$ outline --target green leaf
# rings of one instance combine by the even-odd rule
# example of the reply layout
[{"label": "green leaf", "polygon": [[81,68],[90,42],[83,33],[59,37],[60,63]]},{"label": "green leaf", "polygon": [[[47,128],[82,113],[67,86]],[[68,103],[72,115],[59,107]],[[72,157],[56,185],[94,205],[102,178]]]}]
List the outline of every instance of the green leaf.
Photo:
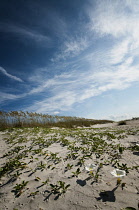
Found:
[{"label": "green leaf", "polygon": [[127,207],[122,210],[137,210],[135,208],[131,207]]},{"label": "green leaf", "polygon": [[70,184],[69,184],[65,187],[66,190],[69,186],[70,188]]}]

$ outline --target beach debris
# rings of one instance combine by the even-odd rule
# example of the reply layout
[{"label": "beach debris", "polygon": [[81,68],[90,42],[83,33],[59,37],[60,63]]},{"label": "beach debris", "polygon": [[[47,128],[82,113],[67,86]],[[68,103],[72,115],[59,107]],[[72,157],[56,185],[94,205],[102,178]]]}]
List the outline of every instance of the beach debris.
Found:
[{"label": "beach debris", "polygon": [[115,169],[111,172],[112,175],[117,178],[117,184],[118,186],[121,182],[121,177],[124,177],[126,175],[126,171],[125,170]]},{"label": "beach debris", "polygon": [[85,166],[85,170],[89,172],[94,170],[96,167],[96,165],[94,164],[90,164],[92,163],[88,164]]}]

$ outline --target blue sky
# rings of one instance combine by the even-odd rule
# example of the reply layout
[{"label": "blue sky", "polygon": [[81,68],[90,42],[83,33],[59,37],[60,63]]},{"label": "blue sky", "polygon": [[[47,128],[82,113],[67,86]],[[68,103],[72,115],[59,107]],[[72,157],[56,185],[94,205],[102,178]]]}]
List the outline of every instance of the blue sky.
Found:
[{"label": "blue sky", "polygon": [[139,0],[76,0],[72,1],[68,0],[30,0],[26,1],[22,0],[1,0],[0,3],[0,109],[5,111],[18,110],[58,115],[71,116],[100,119],[109,119],[118,120],[135,117],[139,117]]}]

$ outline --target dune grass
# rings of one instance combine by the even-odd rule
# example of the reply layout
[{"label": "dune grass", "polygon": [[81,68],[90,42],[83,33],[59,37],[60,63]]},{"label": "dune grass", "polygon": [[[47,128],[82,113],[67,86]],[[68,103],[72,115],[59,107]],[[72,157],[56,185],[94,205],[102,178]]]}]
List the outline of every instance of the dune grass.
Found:
[{"label": "dune grass", "polygon": [[6,112],[0,111],[0,130],[3,130],[9,128],[16,128],[35,127],[53,127],[68,128],[72,128],[79,127],[77,126],[84,127],[82,126],[88,127],[95,124],[100,124],[112,122],[114,121],[106,120],[97,120],[81,118],[66,116],[59,116],[43,114],[28,112],[16,111]]}]

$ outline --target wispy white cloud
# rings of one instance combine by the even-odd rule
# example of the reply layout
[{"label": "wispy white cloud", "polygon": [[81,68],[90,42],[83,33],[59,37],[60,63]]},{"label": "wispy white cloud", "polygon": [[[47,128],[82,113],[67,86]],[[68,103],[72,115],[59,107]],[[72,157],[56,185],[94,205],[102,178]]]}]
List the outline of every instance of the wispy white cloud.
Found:
[{"label": "wispy white cloud", "polygon": [[139,82],[139,65],[132,67],[132,58],[128,58],[127,60],[117,67],[115,71],[110,69],[112,66],[107,66],[107,70],[103,71],[98,71],[92,72],[91,69],[83,72],[73,71],[56,76],[52,79],[43,82],[43,84],[31,90],[29,94],[33,94],[33,93],[37,94],[41,92],[45,93],[49,90],[51,93],[50,97],[40,101],[27,108],[30,110],[41,112],[53,112],[57,110],[62,111],[69,110],[73,108],[76,103],[81,103],[86,100],[110,90],[122,90],[126,88],[131,86],[133,82]]},{"label": "wispy white cloud", "polygon": [[[128,58],[127,60],[120,65],[115,68],[118,68],[114,71],[110,66],[105,67],[105,71],[98,71],[93,72],[90,68],[86,71],[79,72],[77,71],[73,71],[62,74],[57,75],[50,79],[45,79],[45,75],[42,75],[41,82],[41,84],[36,83],[36,87],[33,87],[35,83],[33,83],[31,90],[23,94],[17,95],[5,95],[5,100],[9,99],[13,99],[22,98],[30,95],[30,97],[35,94],[36,96],[43,94],[43,99],[39,101],[34,102],[34,104],[26,108],[30,111],[35,111],[39,112],[48,113],[60,112],[72,109],[76,103],[81,103],[86,100],[110,90],[121,90],[126,88],[130,86],[134,82],[139,82],[139,65],[132,67],[132,58]],[[49,91],[49,97],[46,95]]]},{"label": "wispy white cloud", "polygon": [[[35,111],[45,113],[58,113],[73,109],[75,104],[84,102],[86,100],[104,93],[111,90],[122,90],[128,88],[135,82],[139,82],[139,62],[134,63],[135,58],[139,53],[139,4],[134,7],[130,0],[124,1],[120,0],[114,1],[104,0],[106,1],[97,0],[95,10],[90,7],[88,10],[90,21],[86,32],[86,36],[72,37],[69,35],[68,37],[64,36],[63,43],[60,49],[51,60],[52,61],[52,65],[40,70],[36,70],[37,73],[32,75],[28,80],[30,83],[30,89],[28,92],[15,96],[10,94],[4,97],[11,99],[22,98],[26,96],[39,95],[39,96],[43,95],[43,99],[39,99],[30,106],[26,108],[30,111]],[[24,29],[14,28],[6,30],[15,31],[23,36],[28,37],[37,41],[47,39],[47,37],[31,31],[27,31]],[[57,75],[53,76],[51,75],[50,79],[47,79],[48,72],[52,71],[56,71]],[[104,38],[109,38],[109,44],[105,43],[106,39]],[[102,46],[99,44],[94,42],[97,41],[101,41]],[[62,72],[66,73],[59,73]]]},{"label": "wispy white cloud", "polygon": [[[139,29],[138,31],[139,25],[139,3],[135,0],[130,1],[130,0],[123,1],[119,0],[115,1],[111,1],[107,0],[103,1],[98,0],[96,6],[95,10],[90,8],[87,10],[90,18],[90,22],[88,25],[89,30],[97,33],[98,38],[104,37],[109,35],[121,42],[122,41],[118,39],[125,39],[121,44],[121,51],[120,48],[120,42],[117,46],[118,50],[120,54],[119,56],[122,58],[122,53],[125,54],[128,49],[133,49],[138,48],[139,48]],[[130,48],[129,48],[129,44],[130,44]]]},{"label": "wispy white cloud", "polygon": [[0,67],[0,72],[4,73],[3,74],[11,79],[21,82],[23,82],[23,80],[17,77],[10,74],[2,67]]},{"label": "wispy white cloud", "polygon": [[126,113],[121,114],[123,115],[111,115],[106,117],[105,119],[107,119],[117,121],[126,120],[134,118],[132,117],[137,117],[138,116],[137,113],[130,113],[132,114]]},{"label": "wispy white cloud", "polygon": [[[100,35],[102,36],[107,35],[111,35],[115,37],[124,36],[130,35],[135,38],[135,37],[138,38],[138,33],[139,17],[139,12],[138,14],[139,9],[139,5],[136,0],[133,0],[131,5],[128,1],[120,1],[122,0],[112,1],[106,0],[104,1],[98,0],[96,6],[95,10],[91,10],[91,6],[88,10],[91,22],[90,23],[90,29],[95,31]],[[134,4],[136,4],[136,12],[135,9]]]},{"label": "wispy white cloud", "polygon": [[0,100],[1,103],[7,100],[14,100],[18,98],[19,97],[14,94],[5,93],[0,91],[0,97],[1,95]]},{"label": "wispy white cloud", "polygon": [[61,89],[61,92],[53,95],[53,96],[40,101],[41,102],[37,102],[33,105],[29,107],[28,108],[29,111],[33,110],[34,111],[44,113],[44,112],[51,113],[57,112],[58,109],[59,111],[59,112],[67,110],[69,110],[73,107],[72,106],[76,101],[76,94],[73,92],[69,90],[64,90],[63,92]]},{"label": "wispy white cloud", "polygon": [[77,40],[72,40],[69,42],[65,42],[65,48],[64,53],[68,54],[67,55],[71,54],[75,55],[81,52],[82,51],[88,46],[87,42],[88,41],[84,39],[81,39]]},{"label": "wispy white cloud", "polygon": [[50,41],[50,37],[49,39],[47,36],[40,33],[36,32],[32,30],[27,29],[14,26],[10,29],[13,29],[10,31],[13,31],[15,33],[20,34],[25,37],[32,39],[39,42],[44,41],[48,41],[46,42]]},{"label": "wispy white cloud", "polygon": [[78,55],[82,52],[87,48],[89,44],[89,40],[87,38],[83,38],[79,37],[77,38],[72,38],[69,40],[64,42],[64,43],[61,48],[60,52],[56,53],[56,55],[50,60],[53,62],[61,60],[61,59],[64,60],[68,58],[72,58]]},{"label": "wispy white cloud", "polygon": [[22,26],[19,26],[8,23],[9,24],[0,22],[0,31],[2,31],[14,34],[18,37],[21,38],[19,37],[26,39],[31,39],[35,41],[40,43],[41,42],[45,42],[50,43],[51,41],[50,37],[47,36],[37,31],[33,30],[30,29]]},{"label": "wispy white cloud", "polygon": [[123,41],[122,41],[115,45],[112,49],[110,53],[111,61],[112,64],[116,64],[122,62],[127,54],[129,53],[129,45],[130,41],[128,39]]},{"label": "wispy white cloud", "polygon": [[[68,35],[67,34],[67,24],[65,20],[62,16],[62,14],[58,13],[59,12],[53,10],[53,9],[48,8],[46,12],[46,8],[44,8],[44,15],[42,19],[40,20],[39,21],[39,25],[41,24],[43,28],[49,29],[49,30],[53,31],[53,34],[57,35],[55,36],[63,40],[64,37],[65,39]],[[41,9],[42,11],[42,8]]]}]

